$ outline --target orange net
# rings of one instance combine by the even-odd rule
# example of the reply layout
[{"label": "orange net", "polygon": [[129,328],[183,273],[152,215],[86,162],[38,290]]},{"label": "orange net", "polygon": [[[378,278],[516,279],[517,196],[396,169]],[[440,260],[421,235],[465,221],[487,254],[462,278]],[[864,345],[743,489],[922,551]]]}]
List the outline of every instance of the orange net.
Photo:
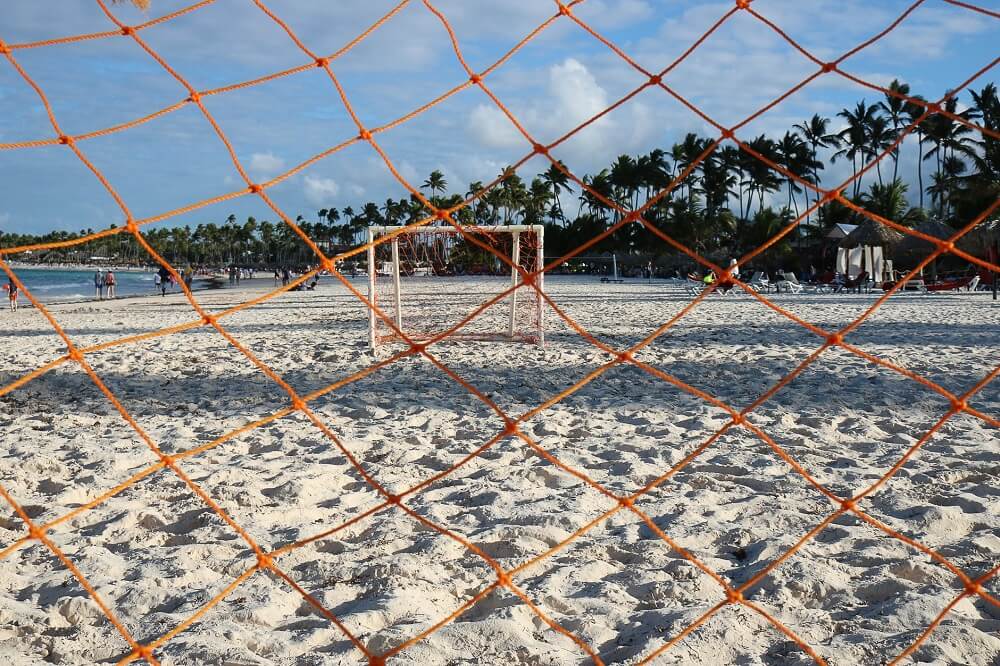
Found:
[{"label": "orange net", "polygon": [[[105,0],[96,1],[114,27],[109,31],[20,44],[0,43],[0,54],[35,91],[46,109],[54,136],[42,140],[0,144],[0,151],[62,144],[92,172],[120,208],[125,225],[66,242],[0,249],[0,258],[29,250],[70,246],[116,234],[128,234],[177,280],[197,317],[177,326],[81,348],[3,259],[0,267],[47,320],[68,351],[61,357],[0,388],[2,397],[63,364],[77,364],[159,461],[57,519],[39,525],[3,486],[0,493],[27,527],[26,534],[0,552],[2,559],[29,543],[42,543],[63,563],[132,648],[121,663],[139,659],[158,664],[157,651],[260,572],[268,572],[285,583],[339,630],[372,665],[382,664],[447,625],[499,588],[517,596],[545,626],[571,639],[594,663],[604,663],[596,648],[553,619],[519,582],[535,566],[618,513],[632,514],[680,556],[716,581],[725,598],[641,659],[644,664],[673,647],[724,608],[734,604],[761,616],[817,663],[825,663],[822,654],[752,598],[754,589],[839,517],[849,514],[926,555],[954,575],[962,589],[892,662],[899,662],[917,649],[962,599],[975,597],[1000,609],[1000,601],[984,587],[1000,570],[1000,565],[975,578],[938,552],[897,531],[864,510],[865,500],[881,488],[952,418],[963,413],[997,428],[1000,421],[970,406],[970,400],[1000,374],[1000,365],[959,395],[920,375],[849,343],[847,337],[932,260],[947,252],[994,272],[1000,267],[960,250],[955,243],[998,209],[997,200],[967,225],[943,241],[873,214],[843,196],[842,191],[888,156],[925,119],[939,113],[993,139],[1000,135],[944,108],[955,92],[931,103],[870,83],[842,69],[843,61],[885,37],[925,2],[918,0],[882,31],[833,60],[821,61],[747,0],[737,1],[671,65],[660,71],[649,71],[573,12],[584,0],[555,3],[555,12],[495,63],[479,73],[469,66],[449,18],[429,0],[421,3],[447,29],[455,55],[469,79],[430,102],[381,127],[366,127],[333,69],[338,59],[416,0],[404,0],[336,53],[314,54],[262,0],[253,3],[283,30],[305,57],[305,64],[248,81],[209,90],[197,90],[145,41],[144,31],[213,3],[206,0],[140,25],[125,25],[108,9]],[[832,331],[810,323],[755,290],[650,222],[645,213],[675,188],[720,145],[728,141],[818,196],[815,204],[738,263],[744,265],[787,236],[820,206],[836,201],[881,224],[931,243],[935,251],[848,325]],[[739,409],[639,359],[637,353],[680,322],[714,290],[707,289],[638,344],[619,350],[597,339],[538,287],[542,274],[587,251],[625,225],[636,225],[741,289],[774,312],[817,336],[817,349],[746,408]],[[355,143],[369,145],[405,189],[434,213],[410,227],[447,223],[471,245],[491,254],[517,272],[518,282],[428,339],[414,340],[337,270],[338,263],[367,253],[369,244],[329,257],[271,198],[269,190],[312,164]],[[254,555],[252,564],[177,626],[149,642],[138,641],[73,561],[52,540],[48,534],[152,475],[169,471],[243,539]],[[328,538],[376,513],[398,511],[466,549],[492,569],[493,580],[447,617],[390,649],[376,653],[363,643],[317,596],[304,589],[282,565],[282,559],[306,545]],[[787,550],[742,584],[734,585],[666,534],[636,501],[669,480],[732,429],[743,429],[758,438],[809,484],[831,501],[835,508]],[[881,477],[856,494],[842,496],[824,486],[766,432],[747,418],[831,348],[838,348],[920,384],[948,400],[951,406]],[[208,452],[237,437],[295,413],[305,416],[338,448],[354,470],[381,497],[378,505],[344,522],[267,551],[225,509],[181,469],[179,462]],[[505,428],[456,464],[411,488],[393,493],[377,480],[310,406],[313,401],[407,357],[423,357],[502,419]],[[730,415],[727,422],[683,459],[633,494],[616,493],[550,452],[521,426],[529,419],[561,402],[616,366],[632,366]],[[168,455],[141,426],[87,359],[91,353],[208,326],[288,395],[287,407],[189,450]],[[511,571],[473,542],[409,507],[407,501],[502,441],[515,439],[613,502],[613,507],[543,552]],[[176,268],[159,255],[143,235],[143,227],[215,203],[249,195],[261,199],[316,254],[318,268],[281,289],[212,315],[185,285]],[[301,284],[323,270],[328,271],[406,345],[403,351],[309,394],[301,394],[228,331],[223,322],[237,312],[255,306]],[[557,316],[591,345],[614,358],[558,394],[518,416],[507,413],[496,401],[439,359],[433,347],[517,289],[533,290]],[[740,138],[739,131],[798,91],[824,77],[840,77],[923,108],[923,115],[905,127],[895,142],[846,181],[827,191],[774,163]],[[661,89],[719,132],[716,138],[665,188],[635,210],[626,210],[567,169],[554,155],[557,148],[578,132],[629,101],[643,89]],[[189,105],[200,111],[228,152],[245,185],[239,189],[144,219],[136,219],[114,186],[86,156],[86,140],[126,130]],[[570,23],[587,32],[644,77],[644,84],[549,144],[539,143],[490,87],[489,79],[518,51],[556,23]],[[441,209],[402,176],[378,138],[470,86],[481,89],[517,130],[531,149],[503,175],[459,204]],[[59,44],[121,37],[132,41],[174,78],[186,92],[186,99],[131,122],[76,136],[64,133],[44,91],[18,61],[19,52]],[[226,135],[204,103],[205,98],[313,69],[323,70],[357,127],[357,134],[265,183],[252,181]],[[506,176],[537,155],[548,159],[581,189],[620,214],[620,221],[539,270],[517,263],[459,225],[454,214],[499,185]],[[669,74],[722,25],[740,12],[748,14],[815,64],[814,73],[733,127],[722,126],[670,86]],[[996,20],[1000,14],[970,3],[946,0],[951,5]],[[951,89],[960,91],[998,63],[996,58]],[[373,244],[383,246],[402,232],[382,234]]]}]

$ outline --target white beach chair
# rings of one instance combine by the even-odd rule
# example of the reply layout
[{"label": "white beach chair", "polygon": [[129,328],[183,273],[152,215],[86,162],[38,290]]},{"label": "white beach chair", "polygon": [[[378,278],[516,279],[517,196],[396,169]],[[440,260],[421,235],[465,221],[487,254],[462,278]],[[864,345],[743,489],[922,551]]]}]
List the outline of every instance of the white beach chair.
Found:
[{"label": "white beach chair", "polygon": [[746,284],[755,290],[755,291],[769,293],[771,288],[771,285],[767,276],[763,271],[756,271],[750,281]]},{"label": "white beach chair", "polygon": [[699,295],[704,290],[705,284],[701,281],[697,281],[688,279],[684,281],[684,285],[687,295],[693,298]]},{"label": "white beach chair", "polygon": [[977,291],[981,280],[980,274],[973,277],[973,278],[967,286],[967,291],[973,292]]},{"label": "white beach chair", "polygon": [[777,282],[775,286],[778,292],[784,291],[788,293],[798,294],[803,293],[804,289],[803,285],[798,280],[794,273],[786,272],[781,274],[783,279]]}]

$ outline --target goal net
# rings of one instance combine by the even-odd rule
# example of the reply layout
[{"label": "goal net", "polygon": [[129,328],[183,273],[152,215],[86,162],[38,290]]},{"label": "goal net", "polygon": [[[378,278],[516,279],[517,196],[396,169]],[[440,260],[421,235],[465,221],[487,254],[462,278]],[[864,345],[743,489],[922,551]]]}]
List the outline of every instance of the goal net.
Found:
[{"label": "goal net", "polygon": [[[481,314],[459,328],[448,339],[507,340],[544,344],[543,300],[539,291],[523,282],[516,265],[526,272],[540,271],[544,264],[544,233],[542,225],[496,226],[470,226],[458,230],[453,227],[423,227],[377,226],[368,228],[368,242],[373,243],[368,252],[369,299],[413,341],[425,341],[456,326],[479,308],[492,301]],[[372,308],[369,320],[369,338],[372,348],[402,339]],[[536,278],[539,290],[543,289],[542,273]],[[399,232],[380,243],[378,239]]]}]

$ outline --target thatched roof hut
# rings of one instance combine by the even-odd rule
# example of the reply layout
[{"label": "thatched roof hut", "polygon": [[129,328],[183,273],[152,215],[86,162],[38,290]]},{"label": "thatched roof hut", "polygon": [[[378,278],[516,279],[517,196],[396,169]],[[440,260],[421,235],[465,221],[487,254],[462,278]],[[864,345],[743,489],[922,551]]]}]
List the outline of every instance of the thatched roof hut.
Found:
[{"label": "thatched roof hut", "polygon": [[957,241],[959,248],[975,256],[982,258],[986,257],[990,248],[995,247],[1000,238],[1000,218],[982,221],[967,234]]},{"label": "thatched roof hut", "polygon": [[[919,261],[931,254],[936,248],[934,244],[918,237],[909,235],[905,235],[894,248],[893,253],[897,259],[915,259]],[[914,226],[913,230],[938,239],[946,239],[957,233],[956,229],[939,220],[931,218]]]},{"label": "thatched roof hut", "polygon": [[867,217],[863,222],[839,243],[840,248],[852,248],[861,246],[892,247],[899,243],[903,238],[903,234],[888,226]]}]

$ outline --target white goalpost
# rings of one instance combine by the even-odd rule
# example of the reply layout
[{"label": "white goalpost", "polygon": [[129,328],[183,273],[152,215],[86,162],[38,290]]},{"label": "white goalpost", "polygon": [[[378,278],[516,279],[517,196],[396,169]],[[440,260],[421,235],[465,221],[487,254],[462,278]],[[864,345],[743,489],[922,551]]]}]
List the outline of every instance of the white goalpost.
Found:
[{"label": "white goalpost", "polygon": [[[518,267],[527,272],[540,271],[544,266],[544,227],[539,225],[462,226],[461,232],[452,226],[432,227],[374,226],[367,229],[368,297],[407,337],[418,342],[430,339],[454,327],[459,326],[448,338],[470,340],[508,340],[544,345],[543,273],[535,278],[538,289],[522,284]],[[374,349],[402,338],[370,307],[369,312],[369,344]],[[487,307],[470,321],[463,321],[476,310],[509,289],[513,290]],[[378,244],[379,239],[394,233],[391,239]]]}]

